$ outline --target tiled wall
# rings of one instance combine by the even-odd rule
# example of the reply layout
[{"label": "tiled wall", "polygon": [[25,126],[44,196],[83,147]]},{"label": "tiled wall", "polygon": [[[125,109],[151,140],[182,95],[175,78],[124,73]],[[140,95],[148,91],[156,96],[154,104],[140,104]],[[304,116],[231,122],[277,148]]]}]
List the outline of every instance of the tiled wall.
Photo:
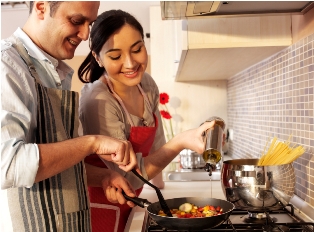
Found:
[{"label": "tiled wall", "polygon": [[308,150],[302,156],[293,163],[296,175],[296,187],[295,194],[300,197],[314,207],[314,97],[314,33],[273,56],[257,64],[229,79],[228,84],[228,127],[234,129],[234,140],[229,143],[229,153],[234,158],[251,158],[259,157],[262,153],[268,139],[275,137],[286,141],[291,133],[292,135],[292,142],[303,146]]}]

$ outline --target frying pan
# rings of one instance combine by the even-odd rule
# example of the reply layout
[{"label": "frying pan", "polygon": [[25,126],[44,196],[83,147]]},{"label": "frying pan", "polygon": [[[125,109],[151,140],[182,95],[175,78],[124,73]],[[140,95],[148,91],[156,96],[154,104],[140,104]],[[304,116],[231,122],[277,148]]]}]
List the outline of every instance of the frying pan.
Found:
[{"label": "frying pan", "polygon": [[186,203],[190,203],[200,207],[207,205],[219,206],[223,209],[223,213],[220,215],[210,217],[196,218],[180,218],[164,216],[159,216],[157,212],[162,209],[159,202],[151,203],[145,199],[139,198],[131,198],[124,194],[124,197],[142,208],[147,207],[146,209],[150,216],[156,223],[162,227],[167,229],[182,230],[196,230],[212,228],[220,225],[228,219],[234,208],[233,204],[227,201],[219,199],[209,198],[188,197],[168,199],[167,198],[166,202],[170,209],[178,209],[181,204]]}]

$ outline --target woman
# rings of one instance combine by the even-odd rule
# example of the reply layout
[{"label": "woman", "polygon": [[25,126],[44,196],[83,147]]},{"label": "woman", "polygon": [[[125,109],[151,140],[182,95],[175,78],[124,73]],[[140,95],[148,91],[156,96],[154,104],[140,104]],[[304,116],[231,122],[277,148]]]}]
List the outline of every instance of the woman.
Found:
[{"label": "woman", "polygon": [[[87,83],[82,89],[80,103],[80,116],[84,134],[101,134],[130,141],[135,152],[144,157],[153,152],[165,144],[165,139],[160,114],[158,109],[159,99],[158,87],[150,75],[145,72],[147,65],[148,57],[144,41],[143,29],[139,22],[129,13],[118,10],[110,10],[99,15],[91,30],[90,44],[91,52],[79,68],[79,77],[82,82]],[[131,209],[126,205],[113,204],[108,201],[101,188],[90,187],[89,190],[92,209],[91,214],[93,231],[119,231],[123,231]],[[86,163],[101,167],[108,167],[120,173],[128,179],[136,190],[136,194],[140,195],[142,183],[131,173],[124,173],[115,165],[102,161],[97,155],[92,155],[85,159]],[[161,171],[151,182],[160,188],[164,188]]]}]

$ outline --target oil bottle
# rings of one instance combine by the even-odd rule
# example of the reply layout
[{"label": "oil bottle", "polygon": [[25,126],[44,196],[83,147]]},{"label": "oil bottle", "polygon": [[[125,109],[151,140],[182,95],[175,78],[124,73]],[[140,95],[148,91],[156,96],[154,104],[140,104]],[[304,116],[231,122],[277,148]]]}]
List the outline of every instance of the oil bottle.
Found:
[{"label": "oil bottle", "polygon": [[204,160],[206,163],[205,168],[204,166],[205,171],[209,172],[210,177],[212,174],[212,170],[213,172],[216,168],[217,163],[221,160],[223,152],[222,150],[223,138],[224,131],[225,127],[225,123],[224,120],[219,117],[215,116],[212,117],[206,120],[206,122],[210,122],[215,120],[215,125],[204,132],[203,134],[205,138],[205,150],[202,155]]}]

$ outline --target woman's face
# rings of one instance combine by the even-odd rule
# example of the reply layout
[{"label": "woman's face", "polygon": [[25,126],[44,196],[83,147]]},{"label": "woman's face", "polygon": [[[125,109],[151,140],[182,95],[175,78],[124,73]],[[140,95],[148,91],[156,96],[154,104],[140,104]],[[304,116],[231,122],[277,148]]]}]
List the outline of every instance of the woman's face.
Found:
[{"label": "woman's face", "polygon": [[130,25],[126,24],[120,29],[115,32],[107,41],[103,46],[100,52],[99,56],[101,64],[105,67],[107,74],[115,85],[135,86],[140,83],[147,66],[148,57],[145,45],[141,35],[139,31],[135,29]]}]

